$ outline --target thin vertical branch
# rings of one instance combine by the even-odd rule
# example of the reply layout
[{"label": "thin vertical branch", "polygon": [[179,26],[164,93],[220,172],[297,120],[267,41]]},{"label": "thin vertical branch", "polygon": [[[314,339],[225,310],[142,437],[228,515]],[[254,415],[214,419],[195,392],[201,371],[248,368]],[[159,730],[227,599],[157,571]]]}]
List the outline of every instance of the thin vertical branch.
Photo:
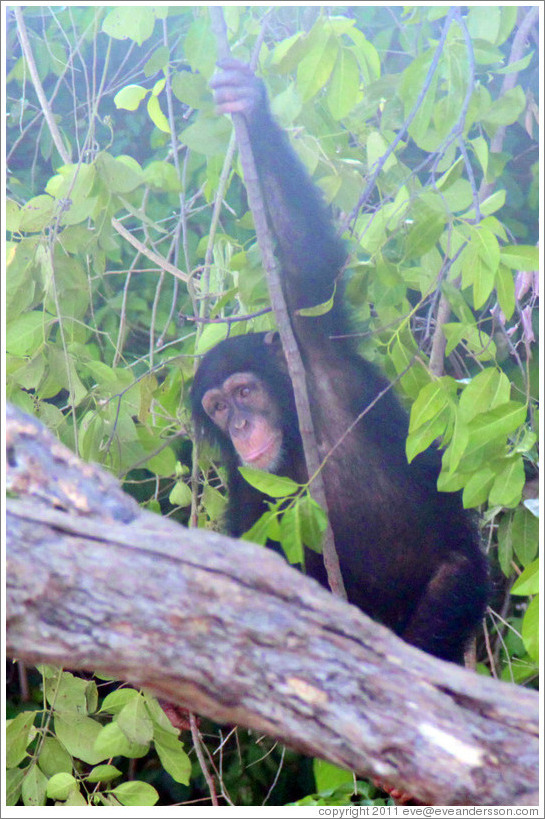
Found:
[{"label": "thin vertical branch", "polygon": [[39,77],[36,65],[30,44],[26,27],[23,16],[21,7],[15,6],[13,9],[17,24],[18,34],[23,54],[28,67],[32,82],[51,135],[57,149],[64,163],[71,164],[71,156],[64,144]]},{"label": "thin vertical branch", "polygon": [[202,742],[199,730],[198,729],[196,719],[194,714],[190,712],[189,716],[191,732],[193,743],[200,767],[206,782],[209,789],[211,801],[213,806],[219,806],[217,794],[214,781],[211,775],[205,758],[202,749]]},{"label": "thin vertical branch", "polygon": [[[273,249],[273,240],[268,224],[259,181],[244,117],[239,113],[232,116],[243,171],[250,209],[253,215],[257,239],[266,273],[271,301],[275,314],[293,388],[303,446],[313,498],[327,511],[327,502],[306,386],[306,376],[282,290],[280,270]],[[330,588],[333,593],[347,599],[331,528],[329,524],[323,542],[323,557]],[[212,26],[217,38],[219,56],[222,60],[230,56],[225,22],[221,6],[210,6]]]}]

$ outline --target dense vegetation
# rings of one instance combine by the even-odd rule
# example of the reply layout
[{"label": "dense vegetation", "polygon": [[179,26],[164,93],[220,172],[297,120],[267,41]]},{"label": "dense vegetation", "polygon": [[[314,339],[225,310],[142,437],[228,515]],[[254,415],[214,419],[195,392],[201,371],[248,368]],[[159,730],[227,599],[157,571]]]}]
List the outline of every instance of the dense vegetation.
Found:
[{"label": "dense vegetation", "polygon": [[[233,54],[248,61],[256,49],[275,113],[342,224],[351,253],[347,291],[360,350],[389,374],[412,415],[406,455],[411,459],[439,437],[444,445],[440,490],[463,490],[464,505],[480,510],[495,590],[478,647],[477,671],[521,684],[535,685],[538,659],[537,358],[538,253],[537,8],[502,6],[386,8],[366,7],[225,7]],[[187,396],[198,356],[224,336],[275,327],[228,119],[215,114],[208,82],[215,68],[216,45],[206,7],[24,7],[8,12],[7,137],[7,399],[40,418],[79,455],[108,467],[144,506],[192,525],[219,527],[224,504],[223,475],[212,452],[193,448]],[[209,789],[193,750],[193,770],[177,733],[150,694],[48,668],[38,670],[9,668],[8,802],[26,804],[167,804],[209,800]],[[384,804],[375,788],[323,763],[312,763],[262,737],[202,722],[192,733],[216,778],[218,795],[235,804]],[[302,533],[285,527],[287,551]]]}]

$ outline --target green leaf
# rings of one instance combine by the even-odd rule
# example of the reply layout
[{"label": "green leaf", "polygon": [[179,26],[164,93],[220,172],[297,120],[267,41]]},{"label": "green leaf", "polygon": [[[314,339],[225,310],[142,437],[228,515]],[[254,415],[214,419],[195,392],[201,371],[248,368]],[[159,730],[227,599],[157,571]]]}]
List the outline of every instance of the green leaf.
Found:
[{"label": "green leaf", "polygon": [[55,805],[58,806],[83,807],[89,807],[88,803],[79,790],[71,790],[66,800],[60,802],[56,802]]},{"label": "green leaf", "polygon": [[[489,216],[503,207],[506,200],[506,189],[499,189],[495,191],[481,203],[479,208],[481,216]],[[472,208],[462,215],[465,220],[470,220],[475,219],[476,213],[474,208]],[[486,220],[483,219],[482,225],[485,226]],[[503,235],[502,225],[500,229]]]},{"label": "green leaf", "polygon": [[271,102],[271,111],[276,119],[283,128],[287,128],[291,127],[301,112],[302,104],[294,82],[292,82],[281,92],[274,97]]},{"label": "green leaf", "polygon": [[159,799],[159,795],[155,789],[150,785],[144,782],[134,781],[122,783],[110,792],[125,806],[143,807],[155,805]]},{"label": "green leaf", "polygon": [[7,721],[6,726],[6,766],[9,768],[15,768],[27,755],[26,749],[32,737],[32,731],[37,711],[31,712],[23,712],[17,715],[13,720]]},{"label": "green leaf", "polygon": [[346,35],[352,40],[354,44],[353,51],[359,63],[363,76],[366,85],[380,78],[381,74],[381,62],[376,48],[357,27],[352,26],[346,31]]},{"label": "green leaf", "polygon": [[434,419],[451,403],[452,397],[456,396],[457,386],[456,381],[450,377],[442,377],[424,386],[419,393],[411,408],[410,418],[409,431],[413,432],[429,421]]},{"label": "green leaf", "polygon": [[501,262],[508,267],[513,269],[532,272],[539,269],[539,250],[536,246],[520,245],[508,246],[501,248],[500,256]]},{"label": "green leaf", "polygon": [[519,455],[507,460],[502,470],[497,474],[489,496],[489,502],[491,506],[502,505],[508,508],[512,508],[518,505],[520,501],[525,482],[525,476],[522,456]]},{"label": "green leaf", "polygon": [[144,73],[146,77],[150,77],[160,71],[167,69],[170,58],[170,49],[166,46],[158,46],[144,65]]},{"label": "green leaf", "polygon": [[304,46],[303,32],[297,32],[291,36],[287,37],[276,44],[272,44],[272,49],[270,53],[270,57],[271,65],[275,66],[281,73],[288,73],[295,68],[301,56]]},{"label": "green leaf", "polygon": [[51,223],[54,215],[57,204],[54,198],[46,194],[43,194],[29,199],[22,208],[19,215],[19,227],[20,231],[39,232]]},{"label": "green leaf", "polygon": [[181,143],[197,153],[206,155],[208,157],[226,153],[231,135],[232,129],[231,125],[227,117],[213,118],[207,117],[200,115],[186,128],[181,133],[179,138]]},{"label": "green leaf", "polygon": [[46,343],[51,328],[55,320],[42,310],[33,310],[18,317],[13,321],[8,322],[6,329],[6,350],[13,355],[28,355],[36,352]]},{"label": "green leaf", "polygon": [[478,361],[493,361],[496,356],[496,346],[494,341],[479,327],[474,324],[468,324],[464,322],[458,323],[447,323],[443,325],[443,332],[447,339],[446,356],[450,355],[455,348],[462,342],[465,342],[469,351],[473,354]]},{"label": "green leaf", "polygon": [[6,793],[5,797],[7,806],[16,806],[20,799],[22,788],[22,783],[28,769],[14,768],[10,768],[5,772]]},{"label": "green leaf", "polygon": [[144,6],[123,6],[115,8],[107,14],[102,23],[102,31],[115,39],[122,40],[129,38],[136,42],[140,47],[144,41],[150,37],[153,32],[155,21],[155,16],[151,8]]},{"label": "green leaf", "polygon": [[[47,779],[37,765],[33,763],[28,770],[22,783],[22,800],[24,805],[32,807],[37,806],[44,806],[46,803],[46,797]],[[60,777],[66,774],[59,774]]]},{"label": "green leaf", "polygon": [[[425,81],[433,56],[431,50],[427,50],[418,56],[403,70],[398,89],[398,93],[404,108],[404,115],[407,116],[415,104]],[[430,124],[434,106],[437,86],[436,72],[429,88],[409,128],[410,135],[417,140],[426,132]]]},{"label": "green leaf", "polygon": [[499,6],[495,6],[490,3],[485,6],[473,6],[469,8],[467,19],[467,25],[470,35],[474,38],[486,40],[494,44],[496,43],[500,29],[501,10]]},{"label": "green leaf", "polygon": [[227,498],[217,489],[208,484],[206,484],[203,490],[202,498],[202,502],[211,520],[217,520],[221,518],[225,512],[227,504]]},{"label": "green leaf", "polygon": [[511,386],[508,378],[502,371],[489,367],[478,373],[464,389],[460,397],[459,406],[460,417],[465,421],[469,421],[480,413],[505,404],[509,401]]},{"label": "green leaf", "polygon": [[179,729],[173,726],[169,718],[155,696],[148,691],[144,691],[143,694],[148,712],[154,724],[154,733],[155,731],[155,725],[164,732],[170,733],[177,737],[180,733]]},{"label": "green leaf", "polygon": [[433,248],[436,244],[444,229],[446,218],[444,207],[439,200],[429,198],[425,200],[421,199],[414,203],[411,214],[414,221],[408,232],[406,242],[406,253],[409,258],[418,258]]},{"label": "green leaf", "polygon": [[131,165],[119,158],[115,158],[106,152],[102,152],[97,156],[96,165],[98,172],[108,191],[112,193],[124,194],[134,190],[145,181],[143,175],[139,170],[137,166]]},{"label": "green leaf", "polygon": [[191,773],[191,762],[187,754],[183,749],[183,745],[177,737],[155,725],[154,732],[154,744],[158,755],[163,767],[170,775],[177,782],[185,785],[189,784]]},{"label": "green leaf", "polygon": [[422,363],[414,359],[417,349],[412,336],[404,336],[397,335],[390,351],[390,359],[397,373],[401,376],[400,383],[405,394],[414,399],[418,395],[425,384],[429,383],[430,378],[429,373]]},{"label": "green leaf", "polygon": [[[15,232],[19,230],[20,214],[21,207],[12,199],[7,198],[5,202],[6,222],[6,229],[11,232]],[[14,246],[12,250],[16,250]]]},{"label": "green leaf", "polygon": [[137,110],[141,101],[148,95],[149,91],[150,90],[138,85],[131,84],[124,87],[114,96],[114,103],[118,109],[123,109],[132,111]]},{"label": "green leaf", "polygon": [[46,192],[58,199],[69,196],[72,201],[80,204],[89,197],[96,177],[96,169],[94,164],[86,164],[76,165],[71,164],[60,167],[59,173],[49,179],[46,185]]},{"label": "green leaf", "polygon": [[513,275],[509,269],[505,265],[500,264],[496,273],[496,291],[500,307],[507,321],[512,318],[515,308],[515,285]]},{"label": "green leaf", "polygon": [[515,511],[512,524],[512,534],[514,551],[523,566],[527,566],[533,561],[537,554],[539,545],[539,520],[529,511],[525,508],[520,508]]},{"label": "green leaf", "polygon": [[458,213],[467,209],[473,201],[473,195],[470,184],[466,179],[455,179],[454,182],[442,191],[444,200],[449,210],[454,213]]},{"label": "green leaf", "polygon": [[91,765],[97,764],[110,755],[95,750],[95,742],[102,729],[98,722],[88,717],[79,717],[65,713],[61,716],[55,714],[55,732],[58,739],[71,755]]},{"label": "green leaf", "polygon": [[508,435],[514,431],[525,421],[527,412],[526,406],[515,401],[509,401],[484,413],[481,413],[469,423],[469,429],[475,443],[479,444],[479,435],[482,443],[495,438],[502,438]]},{"label": "green leaf", "polygon": [[193,108],[200,109],[205,102],[211,103],[211,95],[205,78],[199,74],[193,74],[187,71],[179,71],[174,74],[172,78],[172,90],[176,98],[181,102]]},{"label": "green leaf", "polygon": [[64,209],[61,217],[60,224],[64,226],[72,226],[80,224],[93,216],[98,199],[95,195],[95,197],[89,197],[83,202],[72,201],[70,205]]},{"label": "green leaf", "polygon": [[298,315],[307,317],[320,316],[329,312],[333,307],[336,290],[336,283],[335,283],[332,295],[327,301],[309,308],[300,308],[294,312]]},{"label": "green leaf", "polygon": [[280,542],[286,558],[290,564],[304,564],[304,550],[301,530],[300,517],[296,504],[289,508],[282,516],[280,523]]},{"label": "green leaf", "polygon": [[486,175],[488,167],[488,160],[489,154],[487,141],[481,135],[470,141],[470,143],[477,158],[481,166],[484,175]]},{"label": "green leaf", "polygon": [[493,101],[492,106],[482,114],[481,119],[483,123],[494,127],[511,125],[516,122],[520,114],[524,111],[526,104],[526,97],[524,92],[520,85],[508,90],[499,98]]},{"label": "green leaf", "polygon": [[149,99],[147,105],[147,110],[150,117],[156,127],[164,133],[170,134],[170,126],[167,118],[164,114],[161,109],[159,100],[157,96],[153,95]]},{"label": "green leaf", "polygon": [[140,696],[139,692],[132,688],[119,688],[106,696],[103,701],[100,712],[106,712],[115,715],[119,713],[128,703]]},{"label": "green leaf", "polygon": [[[162,192],[179,192],[181,188],[180,182],[176,170],[172,164],[164,161],[152,161],[146,167],[143,173],[145,184],[155,190]],[[144,221],[146,217],[141,217]]]},{"label": "green leaf", "polygon": [[337,39],[324,28],[315,28],[309,37],[306,51],[297,68],[297,89],[303,102],[308,101],[324,88],[328,81],[336,61],[339,48]]},{"label": "green leaf", "polygon": [[[500,678],[502,681],[517,685],[521,685],[531,677],[539,677],[539,669],[527,654],[522,658],[512,655],[510,664],[506,664],[501,673]],[[522,643],[521,652],[525,649]]]},{"label": "green leaf", "polygon": [[514,6],[500,6],[501,12],[500,27],[497,39],[495,44],[500,45],[506,41],[516,25],[518,13],[518,9],[516,5]]},{"label": "green leaf", "polygon": [[471,475],[464,488],[463,493],[463,504],[464,508],[472,508],[485,503],[487,499],[492,485],[496,476],[496,470],[486,465]]},{"label": "green leaf", "polygon": [[500,261],[500,249],[498,241],[494,233],[486,228],[482,227],[472,229],[471,234],[471,241],[477,250],[479,256],[482,261],[483,265],[488,267],[491,271],[496,271]]},{"label": "green leaf", "polygon": [[414,432],[408,435],[406,443],[406,453],[409,463],[420,453],[426,449],[439,437],[444,434],[449,420],[450,414],[448,408],[444,408],[436,417],[429,420],[422,425]]},{"label": "green leaf", "polygon": [[[373,171],[375,166],[386,152],[389,146],[384,137],[377,131],[371,130],[367,137],[366,142],[367,167],[369,172]],[[398,163],[395,156],[392,152],[386,161],[383,167],[384,172],[388,171]]]},{"label": "green leaf", "polygon": [[217,48],[216,39],[210,28],[210,22],[208,18],[204,16],[199,16],[191,23],[184,41],[184,56],[188,61],[192,71],[200,72],[206,79],[210,79],[214,71],[217,57]]},{"label": "green leaf", "polygon": [[62,772],[54,775],[48,780],[46,792],[48,798],[66,801],[71,791],[78,789],[78,784],[75,778],[70,773]]},{"label": "green leaf", "polygon": [[186,507],[191,505],[192,499],[192,492],[190,486],[183,481],[177,481],[169,494],[169,501],[173,506]]},{"label": "green leaf", "polygon": [[272,497],[281,498],[296,494],[299,490],[301,486],[288,477],[280,476],[270,473],[248,467],[239,467],[239,470],[244,479],[252,486],[262,492]]},{"label": "green leaf", "polygon": [[451,440],[443,456],[443,464],[450,472],[454,473],[458,467],[469,442],[469,431],[465,422],[460,417],[458,411],[455,418],[454,428]]},{"label": "green leaf", "polygon": [[60,743],[56,737],[45,737],[43,742],[38,761],[39,767],[48,778],[58,773],[71,773],[73,768],[72,757]]},{"label": "green leaf", "polygon": [[345,783],[354,783],[354,774],[350,771],[339,767],[323,760],[314,758],[313,763],[313,770],[317,791],[322,792],[335,790]]},{"label": "green leaf", "polygon": [[109,764],[102,765],[98,765],[91,770],[86,777],[86,781],[91,783],[104,782],[109,782],[122,775],[122,772],[113,765]]},{"label": "green leaf", "polygon": [[522,625],[522,637],[525,648],[529,655],[536,663],[539,662],[539,629],[540,625],[539,618],[539,595],[536,595],[530,603],[524,617]]},{"label": "green leaf", "polygon": [[58,713],[67,712],[84,715],[95,712],[98,702],[98,695],[96,682],[78,678],[68,672],[62,672],[61,677],[44,679],[44,693],[48,702]]},{"label": "green leaf", "polygon": [[322,537],[327,527],[327,515],[320,505],[311,497],[308,492],[296,502],[300,516],[301,535],[304,545],[318,553],[322,553]]},{"label": "green leaf", "polygon": [[534,51],[530,51],[527,55],[516,61],[507,65],[502,68],[495,70],[494,74],[501,75],[515,73],[522,71],[529,65],[534,55]]},{"label": "green leaf", "polygon": [[278,541],[280,540],[279,525],[276,511],[271,510],[264,513],[248,531],[242,535],[242,539],[246,541],[262,545],[266,543],[269,538]]},{"label": "green leaf", "polygon": [[327,93],[327,104],[332,115],[336,120],[340,120],[347,116],[357,103],[361,101],[362,96],[359,86],[359,72],[358,63],[353,53],[346,49],[341,49],[338,53]]},{"label": "green leaf", "polygon": [[473,285],[473,297],[475,310],[483,305],[493,290],[496,272],[499,264],[500,252],[498,241],[496,237],[492,232],[485,229],[473,229],[471,235],[471,239],[469,243],[463,250],[460,256],[460,263],[462,271],[462,287]]},{"label": "green leaf", "polygon": [[523,596],[533,595],[538,593],[540,584],[539,571],[539,559],[536,559],[530,564],[524,570],[514,583],[511,589],[511,594]]},{"label": "green leaf", "polygon": [[153,739],[153,724],[145,704],[144,698],[140,695],[124,706],[117,717],[117,724],[131,743],[142,745],[148,744]]},{"label": "green leaf", "polygon": [[513,547],[512,534],[512,515],[503,515],[498,526],[498,559],[502,572],[506,577],[510,577],[512,573]]},{"label": "green leaf", "polygon": [[97,761],[89,764],[95,764],[108,758],[120,755],[130,758],[140,758],[146,755],[149,749],[149,744],[145,744],[131,743],[115,721],[102,727],[99,732],[93,746],[98,757]]},{"label": "green leaf", "polygon": [[437,482],[437,489],[441,492],[456,492],[462,489],[465,483],[465,476],[456,472],[452,474],[444,468],[439,475]]}]

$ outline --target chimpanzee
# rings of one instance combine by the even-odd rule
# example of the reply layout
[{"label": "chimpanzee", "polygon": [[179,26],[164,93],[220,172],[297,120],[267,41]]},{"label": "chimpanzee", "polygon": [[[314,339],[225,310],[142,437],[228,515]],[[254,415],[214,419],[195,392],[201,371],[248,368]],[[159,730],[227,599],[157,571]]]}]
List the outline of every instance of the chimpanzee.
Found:
[{"label": "chimpanzee", "polygon": [[[473,519],[463,508],[459,494],[438,493],[436,486],[440,463],[438,450],[427,450],[408,465],[404,448],[409,422],[392,389],[388,389],[331,455],[322,469],[331,522],[348,600],[414,645],[444,660],[462,663],[465,646],[483,616],[487,597],[487,567]],[[348,339],[340,276],[347,255],[319,193],[270,112],[265,87],[248,67],[232,59],[223,62],[211,83],[219,113],[241,112],[245,119],[281,267],[286,301],[305,367],[310,404],[321,459],[329,453],[354,420],[388,384],[374,366],[360,357]],[[292,388],[281,345],[275,333],[259,333],[225,339],[203,357],[192,387],[192,409],[197,435],[219,445],[228,475],[229,499],[226,526],[228,533],[237,537],[249,529],[266,509],[266,497],[243,480],[237,467],[247,465],[304,482],[307,476]],[[305,559],[307,573],[327,587],[322,556],[309,551]],[[335,294],[333,309],[321,315],[302,316],[296,311],[327,302]]]}]

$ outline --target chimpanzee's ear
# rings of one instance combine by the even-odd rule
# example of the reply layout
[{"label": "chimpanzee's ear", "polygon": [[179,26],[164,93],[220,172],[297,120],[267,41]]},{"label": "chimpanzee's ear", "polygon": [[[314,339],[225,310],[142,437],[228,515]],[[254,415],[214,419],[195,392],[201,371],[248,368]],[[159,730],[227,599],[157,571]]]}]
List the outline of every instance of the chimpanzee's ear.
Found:
[{"label": "chimpanzee's ear", "polygon": [[263,342],[269,350],[272,359],[273,359],[278,370],[289,377],[289,373],[280,334],[277,330],[271,330],[264,335]]},{"label": "chimpanzee's ear", "polygon": [[281,345],[280,335],[278,331],[273,330],[266,333],[264,337],[264,344],[273,346]]}]

